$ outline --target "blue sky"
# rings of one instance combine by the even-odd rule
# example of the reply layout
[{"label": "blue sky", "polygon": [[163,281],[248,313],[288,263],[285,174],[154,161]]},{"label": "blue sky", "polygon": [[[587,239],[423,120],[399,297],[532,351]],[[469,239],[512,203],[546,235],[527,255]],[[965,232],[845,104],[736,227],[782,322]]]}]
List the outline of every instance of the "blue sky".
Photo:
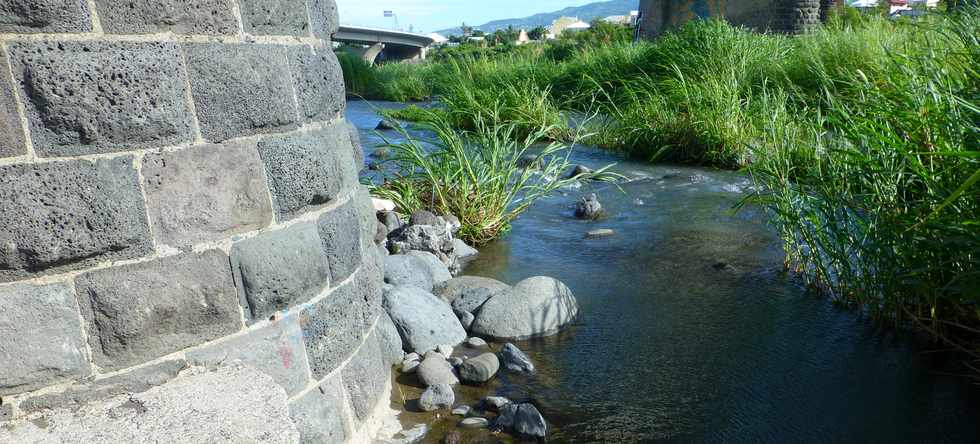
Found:
[{"label": "blue sky", "polygon": [[393,10],[398,18],[399,25],[406,30],[412,24],[416,31],[428,32],[458,26],[462,22],[472,25],[478,25],[492,20],[527,16],[542,12],[549,12],[571,6],[580,6],[598,0],[337,0],[341,22],[345,24],[389,28],[394,26],[393,18],[383,18],[383,10]]}]

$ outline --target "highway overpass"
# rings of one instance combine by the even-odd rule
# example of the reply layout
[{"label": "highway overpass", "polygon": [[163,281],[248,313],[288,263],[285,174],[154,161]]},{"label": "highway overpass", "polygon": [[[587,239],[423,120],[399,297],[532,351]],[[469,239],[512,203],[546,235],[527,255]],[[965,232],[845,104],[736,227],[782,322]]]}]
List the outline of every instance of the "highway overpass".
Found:
[{"label": "highway overpass", "polygon": [[361,55],[368,63],[373,64],[377,61],[390,61],[416,59],[424,59],[428,47],[434,43],[434,39],[425,35],[400,31],[347,25],[340,25],[339,29],[333,36],[333,41],[347,43],[360,46],[362,50]]}]

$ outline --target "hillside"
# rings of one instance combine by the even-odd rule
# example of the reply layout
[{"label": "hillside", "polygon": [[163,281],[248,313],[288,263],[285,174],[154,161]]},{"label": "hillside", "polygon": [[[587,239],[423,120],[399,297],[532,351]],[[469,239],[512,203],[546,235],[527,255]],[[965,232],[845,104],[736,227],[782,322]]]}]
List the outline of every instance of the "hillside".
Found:
[{"label": "hillside", "polygon": [[[615,15],[624,15],[638,8],[638,0],[612,0],[587,4],[582,6],[565,8],[557,11],[537,14],[528,17],[497,20],[473,27],[487,33],[512,26],[517,29],[531,29],[538,26],[548,26],[556,19],[563,16],[576,17],[584,21],[588,22],[594,19]],[[461,29],[457,27],[438,31],[437,32],[444,35],[461,35]]]}]

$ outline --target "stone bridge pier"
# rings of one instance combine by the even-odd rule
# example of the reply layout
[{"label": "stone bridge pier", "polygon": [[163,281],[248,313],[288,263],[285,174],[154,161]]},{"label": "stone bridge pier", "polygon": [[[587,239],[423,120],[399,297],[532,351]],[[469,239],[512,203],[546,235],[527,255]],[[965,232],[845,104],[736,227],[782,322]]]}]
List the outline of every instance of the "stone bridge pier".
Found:
[{"label": "stone bridge pier", "polygon": [[4,0],[0,5],[0,442],[316,442],[367,442],[392,423],[389,402],[392,353],[379,330],[391,321],[381,314],[381,264],[373,239],[377,222],[367,191],[357,183],[362,157],[356,131],[343,118],[345,99],[342,73],[330,43],[339,23],[334,0]]},{"label": "stone bridge pier", "polygon": [[640,24],[641,35],[647,38],[652,38],[671,28],[676,27],[690,20],[713,17],[722,18],[736,26],[744,26],[762,32],[775,32],[789,34],[797,34],[806,32],[826,20],[827,13],[834,4],[834,0],[640,0],[641,17]]}]

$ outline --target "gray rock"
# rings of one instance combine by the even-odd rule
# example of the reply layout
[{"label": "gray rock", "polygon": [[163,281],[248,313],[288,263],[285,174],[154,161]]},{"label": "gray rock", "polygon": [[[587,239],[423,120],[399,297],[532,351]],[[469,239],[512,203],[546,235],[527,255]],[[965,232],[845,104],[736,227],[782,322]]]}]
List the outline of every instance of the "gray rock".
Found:
[{"label": "gray rock", "polygon": [[84,344],[73,292],[68,285],[59,283],[44,285],[33,285],[20,283],[0,287],[0,357],[4,357],[0,376],[0,395],[5,395],[26,392],[62,381],[84,377],[89,374],[90,368],[84,353]]},{"label": "gray rock", "polygon": [[416,372],[421,362],[419,359],[411,360],[406,359],[402,361],[401,372],[405,374],[411,374]]},{"label": "gray rock", "polygon": [[410,251],[405,254],[407,255],[417,257],[425,262],[429,274],[432,276],[433,286],[449,280],[453,278],[447,266],[437,257],[430,252],[422,251]]},{"label": "gray rock", "polygon": [[239,310],[238,297],[230,271],[228,257],[219,250],[211,250],[198,254],[188,253],[141,263],[126,265],[89,272],[76,277],[75,284],[80,299],[79,306],[87,327],[88,339],[95,363],[107,372],[130,366],[237,332],[243,327]]},{"label": "gray rock", "polygon": [[[345,95],[343,75],[338,59],[329,46],[314,47],[297,45],[289,48],[289,60],[301,112],[306,119],[312,121],[329,121],[341,115],[345,107]],[[279,2],[276,0],[262,0],[268,2]],[[360,152],[359,145],[352,143]],[[302,4],[304,0],[297,0]]]},{"label": "gray rock", "polygon": [[460,220],[456,216],[451,214],[448,214],[440,217],[447,223],[451,231],[454,235],[461,229],[462,225]]},{"label": "gray rock", "polygon": [[92,30],[92,21],[87,2],[75,0],[46,0],[42,2],[29,2],[22,0],[8,1],[0,3],[0,33],[29,33],[86,32]]},{"label": "gray rock", "polygon": [[543,417],[534,405],[529,403],[516,404],[512,403],[501,407],[499,416],[497,418],[497,424],[514,434],[520,437],[529,437],[544,438],[547,434],[547,425]]},{"label": "gray rock", "polygon": [[461,358],[456,357],[452,357],[448,359],[448,362],[454,367],[458,367],[465,361]]},{"label": "gray rock", "polygon": [[411,251],[426,251],[435,255],[446,264],[450,266],[453,259],[454,246],[453,237],[446,226],[418,225],[410,225],[394,231],[389,235],[390,249],[395,254],[404,253]]},{"label": "gray rock", "polygon": [[116,34],[145,34],[171,32],[177,34],[208,35],[229,35],[237,33],[237,21],[226,0],[159,0],[151,2],[147,1],[117,0],[95,0],[102,29],[107,33]]},{"label": "gray rock", "polygon": [[458,298],[470,291],[483,291],[479,289],[490,289],[495,293],[498,291],[509,290],[510,286],[494,279],[476,276],[460,276],[435,286],[433,292],[443,300],[448,303],[452,303]]},{"label": "gray rock", "polygon": [[470,406],[466,405],[462,405],[454,408],[451,412],[453,415],[467,417],[473,409]]},{"label": "gray rock", "polygon": [[25,134],[21,124],[13,79],[8,70],[8,62],[6,56],[0,52],[0,158],[18,156],[23,155],[27,153]]},{"label": "gray rock", "polygon": [[377,130],[393,130],[401,127],[400,126],[397,121],[385,118],[386,119],[381,119],[378,123],[375,128]]},{"label": "gray rock", "polygon": [[433,213],[425,210],[418,210],[410,216],[409,226],[410,225],[442,226],[446,224],[446,221]]},{"label": "gray rock", "polygon": [[384,279],[386,283],[397,287],[406,286],[412,286],[428,292],[433,288],[432,276],[427,263],[419,257],[408,255],[391,255],[384,258],[385,267],[384,272]]},{"label": "gray rock", "polygon": [[576,165],[569,174],[566,178],[575,178],[579,176],[590,174],[593,172],[591,169],[582,165]]},{"label": "gray rock", "polygon": [[437,352],[448,358],[449,357],[451,356],[453,351],[453,347],[445,344],[442,344],[436,347]]},{"label": "gray rock", "polygon": [[576,204],[575,213],[575,217],[582,219],[597,219],[602,213],[602,207],[595,193],[591,193],[589,197],[584,197]]},{"label": "gray rock", "polygon": [[482,403],[486,409],[493,411],[500,411],[500,409],[511,402],[508,398],[500,396],[486,396],[482,401]]},{"label": "gray rock", "polygon": [[486,418],[478,417],[469,417],[471,418],[466,418],[461,421],[460,424],[462,427],[473,428],[484,428],[488,426],[488,421]]},{"label": "gray rock", "polygon": [[50,41],[24,41],[7,45],[14,74],[20,82],[33,145],[40,156],[69,156],[168,146],[190,141],[194,138],[191,115],[186,98],[186,81],[178,45],[174,43],[155,42]]},{"label": "gray rock", "polygon": [[238,362],[244,363],[272,377],[291,396],[296,395],[306,388],[308,381],[307,373],[309,366],[298,317],[294,315],[276,321],[267,326],[253,330],[243,336],[238,336],[216,343],[209,344],[201,348],[186,352],[186,360],[192,364],[213,368]]},{"label": "gray rock", "polygon": [[442,354],[431,352],[426,354],[425,358],[423,359],[416,372],[420,382],[427,386],[432,386],[438,384],[445,384],[454,385],[458,383],[458,379],[454,373],[453,368]]},{"label": "gray rock", "polygon": [[474,315],[478,314],[484,303],[501,290],[495,290],[495,287],[488,288],[484,287],[476,287],[463,292],[460,296],[454,299],[451,305],[456,313],[468,312]]},{"label": "gray rock", "polygon": [[540,166],[540,160],[538,155],[528,154],[518,159],[517,164],[518,167],[526,169],[538,169]]},{"label": "gray rock", "polygon": [[342,380],[346,389],[357,420],[364,421],[370,417],[371,413],[381,400],[386,386],[389,382],[390,374],[390,367],[385,363],[375,335],[370,335],[351,360],[342,370]]},{"label": "gray rock", "polygon": [[577,301],[571,291],[560,281],[547,277],[532,277],[518,283],[512,290],[499,293],[485,302],[476,317],[471,327],[471,332],[484,337],[510,339],[518,340],[555,334],[564,326],[574,321],[578,313]]},{"label": "gray rock", "polygon": [[388,234],[388,229],[383,223],[379,222],[375,222],[376,228],[374,237],[372,239],[375,245],[379,245],[386,246],[386,242]]},{"label": "gray rock", "polygon": [[318,229],[324,250],[328,258],[331,274],[331,282],[335,284],[347,278],[361,265],[362,257],[360,218],[354,203],[350,201],[340,207],[321,215],[318,221]]},{"label": "gray rock", "polygon": [[280,219],[287,220],[306,213],[311,210],[321,208],[343,193],[357,185],[357,172],[354,157],[354,148],[342,123],[333,123],[322,130],[303,133],[297,133],[281,136],[264,137],[258,143],[258,149],[266,170],[275,208]]},{"label": "gray rock", "polygon": [[360,344],[380,313],[380,288],[370,275],[362,269],[351,280],[314,305],[306,308],[300,313],[303,336],[312,373],[316,379],[322,379],[337,368],[352,355]]},{"label": "gray rock", "polygon": [[264,438],[278,442],[298,442],[299,434],[290,418],[286,394],[270,377],[256,370],[245,367],[226,367],[213,371],[188,370],[169,383],[138,394],[125,394],[78,409],[60,409],[6,423],[0,429],[0,442],[49,444],[66,443],[152,443],[178,441],[192,443],[238,442],[256,442]]},{"label": "gray rock", "polygon": [[234,244],[231,251],[231,266],[246,314],[252,322],[267,319],[276,313],[306,302],[318,295],[326,288],[329,282],[328,260],[321,246],[316,226],[310,223],[301,223],[285,229],[266,233]]},{"label": "gray rock", "polygon": [[428,412],[437,410],[450,408],[455,401],[455,395],[452,388],[449,384],[435,384],[428,387],[423,393],[419,401],[419,407],[424,411]]},{"label": "gray rock", "polygon": [[260,35],[286,35],[309,36],[309,29],[306,5],[304,0],[240,0],[240,9],[244,31],[249,34]]},{"label": "gray rock", "polygon": [[377,325],[377,330],[382,353],[390,364],[401,362],[405,354],[400,336],[396,327],[387,312],[382,310]]},{"label": "gray rock", "polygon": [[253,142],[243,141],[216,145],[202,145],[178,151],[153,153],[144,156],[142,172],[149,216],[158,242],[173,246],[187,246],[202,242],[220,240],[236,234],[259,230],[272,222],[272,210],[265,181],[262,172],[263,168]]},{"label": "gray rock", "polygon": [[290,404],[290,415],[299,432],[301,443],[333,443],[345,442],[347,434],[343,409],[344,401],[340,378],[333,377],[318,386],[316,390],[312,390]]},{"label": "gray rock", "polygon": [[478,337],[471,337],[466,340],[466,345],[471,348],[476,348],[485,347],[488,345],[486,341]]},{"label": "gray rock", "polygon": [[595,239],[612,236],[616,233],[610,229],[597,229],[589,231],[586,235],[586,239]]},{"label": "gray rock", "polygon": [[479,254],[478,250],[470,246],[460,239],[454,239],[454,252],[456,256],[462,259],[466,258],[470,258],[475,256]]},{"label": "gray rock", "polygon": [[457,316],[462,326],[465,330],[469,330],[475,318],[475,316],[471,313],[463,311],[454,311]]},{"label": "gray rock", "polygon": [[[151,253],[153,248],[137,174],[129,157],[90,161],[73,161],[18,165],[0,167],[0,238],[0,283],[60,271],[79,269],[105,261],[137,258]],[[56,223],[59,229],[48,228],[50,223]]]},{"label": "gray rock", "polygon": [[309,13],[311,29],[314,36],[322,40],[330,40],[333,34],[338,30],[339,20],[337,6],[335,0],[307,0],[307,8]]},{"label": "gray rock", "polygon": [[183,45],[195,108],[201,132],[205,138],[211,141],[222,141],[234,137],[273,132],[281,132],[295,127],[297,118],[286,54],[282,47],[273,45],[233,45],[214,43],[191,43]]},{"label": "gray rock", "polygon": [[500,352],[500,359],[505,367],[511,371],[533,373],[535,368],[529,357],[522,351],[514,345],[510,343],[506,343],[502,348]]},{"label": "gray rock", "polygon": [[123,394],[142,393],[156,386],[162,385],[173,379],[189,365],[182,358],[158,363],[92,382],[73,385],[61,392],[51,392],[35,396],[22,400],[18,405],[19,411],[23,414],[29,414],[42,411],[66,408],[76,409],[90,403],[100,401]]},{"label": "gray rock", "polygon": [[389,149],[387,148],[382,147],[377,149],[372,152],[372,157],[383,160],[388,158],[391,154]]},{"label": "gray rock", "polygon": [[458,370],[461,381],[472,383],[485,383],[494,377],[500,368],[500,363],[496,355],[492,353],[485,353],[476,357],[468,359],[459,366]]},{"label": "gray rock", "polygon": [[377,440],[378,444],[417,444],[422,442],[428,433],[429,427],[425,424],[418,424],[411,428],[412,429],[403,430],[391,438]]},{"label": "gray rock", "polygon": [[384,306],[401,335],[405,351],[425,352],[431,350],[443,344],[458,344],[466,339],[466,333],[452,312],[449,306],[431,294],[421,289],[409,286],[397,287],[384,296]]},{"label": "gray rock", "polygon": [[404,358],[406,360],[411,360],[420,361],[422,358],[419,353],[413,352],[409,353],[407,353]]}]

